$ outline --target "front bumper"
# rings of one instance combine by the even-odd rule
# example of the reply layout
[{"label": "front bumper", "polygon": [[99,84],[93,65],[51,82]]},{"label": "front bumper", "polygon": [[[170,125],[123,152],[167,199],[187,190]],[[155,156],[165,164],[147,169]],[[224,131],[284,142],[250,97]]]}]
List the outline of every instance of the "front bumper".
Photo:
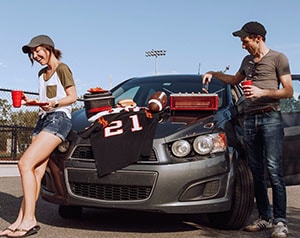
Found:
[{"label": "front bumper", "polygon": [[42,182],[42,196],[44,200],[63,205],[73,205],[85,207],[113,208],[185,214],[194,213],[199,213],[220,212],[230,210],[231,201],[231,193],[233,185],[233,172],[232,165],[223,153],[213,158],[202,160],[170,164],[134,164],[110,174],[102,177],[98,177],[96,168],[94,163],[78,162],[75,163],[70,160],[67,160],[58,165],[49,164]]}]

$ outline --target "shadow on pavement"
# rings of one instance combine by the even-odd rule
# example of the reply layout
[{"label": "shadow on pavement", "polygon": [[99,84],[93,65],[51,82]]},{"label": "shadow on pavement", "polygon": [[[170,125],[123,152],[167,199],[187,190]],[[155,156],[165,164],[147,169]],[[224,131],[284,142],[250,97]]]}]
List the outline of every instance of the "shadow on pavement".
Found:
[{"label": "shadow on pavement", "polygon": [[[204,215],[175,215],[119,210],[97,209],[87,208],[83,209],[82,217],[77,219],[64,219],[58,215],[58,206],[39,199],[37,205],[36,213],[38,221],[44,228],[42,232],[46,232],[50,229],[53,234],[52,238],[62,230],[58,228],[64,228],[64,230],[75,229],[78,234],[98,231],[105,232],[144,233],[159,233],[163,234],[169,232],[173,233],[184,232],[201,233],[200,237],[251,237],[259,238],[260,237],[269,237],[270,231],[266,231],[257,233],[250,233],[239,230],[235,231],[218,230],[208,226]],[[17,216],[22,197],[17,195],[21,193],[19,185],[12,189],[12,194],[0,192],[0,229],[13,222]],[[289,231],[289,238],[294,237],[300,237],[300,208],[292,207],[288,207]],[[3,191],[3,187],[7,188],[8,184],[2,185],[6,180],[1,179],[1,183],[0,190]],[[257,217],[256,210],[252,215],[251,220]]]}]

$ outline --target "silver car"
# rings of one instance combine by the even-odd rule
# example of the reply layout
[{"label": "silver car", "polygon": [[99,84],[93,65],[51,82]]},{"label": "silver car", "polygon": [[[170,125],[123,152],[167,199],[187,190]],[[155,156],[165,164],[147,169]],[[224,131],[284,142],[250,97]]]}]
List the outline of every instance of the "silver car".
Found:
[{"label": "silver car", "polygon": [[[238,229],[244,226],[251,214],[254,203],[254,196],[252,176],[247,163],[243,147],[242,124],[242,111],[245,98],[240,86],[229,86],[214,78],[204,93],[200,75],[179,75],[175,74],[132,78],[123,82],[111,90],[115,102],[125,98],[131,98],[140,107],[146,107],[148,99],[153,92],[162,91],[168,95],[169,104],[159,115],[159,121],[154,135],[151,154],[147,156],[140,156],[138,161],[103,176],[98,175],[93,151],[89,137],[80,136],[91,124],[87,118],[86,109],[79,110],[73,113],[73,129],[66,142],[59,146],[52,155],[45,175],[42,182],[42,198],[48,201],[59,205],[59,213],[62,217],[69,218],[81,215],[83,207],[106,208],[113,208],[179,214],[206,214],[210,223],[215,226],[226,229]],[[281,102],[285,129],[284,165],[287,185],[300,184],[299,141],[300,108],[298,97]],[[295,74],[294,78],[295,95],[299,96],[300,90],[299,81],[300,77]],[[174,103],[172,99],[179,95],[183,96],[183,103]],[[197,97],[202,103],[198,103],[193,98],[191,104],[187,104],[189,98]],[[118,150],[118,145],[111,145],[111,150]],[[206,106],[210,103],[215,103],[215,106]],[[122,156],[113,159],[123,160]],[[128,150],[134,149],[129,146]]]}]

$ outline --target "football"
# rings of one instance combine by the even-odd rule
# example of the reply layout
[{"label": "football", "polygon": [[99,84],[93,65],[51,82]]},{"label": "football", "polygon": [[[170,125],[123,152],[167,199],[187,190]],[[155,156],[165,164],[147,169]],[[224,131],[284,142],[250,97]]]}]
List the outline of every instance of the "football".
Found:
[{"label": "football", "polygon": [[165,109],[167,105],[168,101],[167,94],[161,91],[156,91],[158,92],[153,93],[150,97],[148,101],[148,105],[147,106],[150,111],[150,112],[154,113],[159,112]]}]

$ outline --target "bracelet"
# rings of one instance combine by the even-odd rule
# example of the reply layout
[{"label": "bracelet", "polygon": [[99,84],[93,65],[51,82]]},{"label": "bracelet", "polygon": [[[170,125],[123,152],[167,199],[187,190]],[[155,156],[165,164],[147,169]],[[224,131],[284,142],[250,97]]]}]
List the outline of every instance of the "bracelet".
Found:
[{"label": "bracelet", "polygon": [[55,102],[54,108],[57,108],[59,105],[59,101],[57,99]]}]

